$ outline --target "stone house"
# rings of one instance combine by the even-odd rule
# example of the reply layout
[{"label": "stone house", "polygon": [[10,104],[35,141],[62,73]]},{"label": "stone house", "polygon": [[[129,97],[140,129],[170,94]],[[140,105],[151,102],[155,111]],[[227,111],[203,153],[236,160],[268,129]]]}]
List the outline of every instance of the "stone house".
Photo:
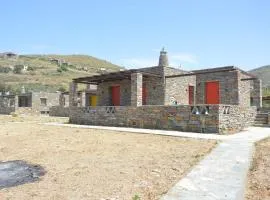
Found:
[{"label": "stone house", "polygon": [[[158,66],[128,70],[87,77],[83,77],[74,79],[70,86],[69,99],[70,112],[69,116],[72,123],[101,125],[122,126],[128,126],[146,128],[154,128],[180,130],[188,131],[226,133],[237,131],[253,123],[256,116],[256,109],[262,106],[262,99],[261,80],[250,74],[234,66],[230,66],[192,71],[188,72],[170,67],[168,61],[167,52],[163,49],[160,53],[159,62]],[[96,106],[79,105],[77,97],[77,84],[97,85],[97,99]]]},{"label": "stone house", "polygon": [[9,114],[13,112],[20,114],[48,114],[49,112],[49,108],[53,106],[59,106],[59,97],[60,93],[56,92],[57,93],[39,92],[23,92],[17,95],[8,95],[4,94],[0,95],[0,114]]}]

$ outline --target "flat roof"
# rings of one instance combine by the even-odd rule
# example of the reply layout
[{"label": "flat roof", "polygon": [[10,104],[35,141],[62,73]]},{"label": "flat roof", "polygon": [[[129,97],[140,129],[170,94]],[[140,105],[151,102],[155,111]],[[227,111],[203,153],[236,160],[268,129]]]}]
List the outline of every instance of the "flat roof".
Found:
[{"label": "flat roof", "polygon": [[188,73],[181,74],[177,75],[174,75],[166,76],[166,78],[171,78],[185,76],[190,76],[200,74],[214,73],[218,72],[235,71],[237,70],[253,79],[259,79],[256,76],[245,71],[240,69],[240,68],[233,66],[226,66],[224,67],[210,68],[198,70],[194,70]]},{"label": "flat roof", "polygon": [[130,79],[132,73],[140,73],[144,75],[142,76],[148,77],[153,76],[162,78],[161,77],[161,76],[154,73],[144,72],[145,71],[140,71],[140,69],[132,69],[130,70],[126,70],[117,72],[107,73],[99,75],[90,76],[86,77],[82,77],[73,79],[73,80],[75,83],[94,84],[98,84],[102,82],[114,81],[117,80]]}]

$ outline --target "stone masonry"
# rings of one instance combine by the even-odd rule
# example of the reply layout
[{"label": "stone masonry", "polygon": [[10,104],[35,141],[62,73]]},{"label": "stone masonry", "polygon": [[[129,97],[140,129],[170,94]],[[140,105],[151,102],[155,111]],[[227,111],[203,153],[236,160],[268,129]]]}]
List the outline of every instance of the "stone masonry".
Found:
[{"label": "stone masonry", "polygon": [[134,106],[142,106],[142,91],[143,81],[143,77],[141,73],[134,73],[132,74],[131,75],[131,105]]},{"label": "stone masonry", "polygon": [[[138,107],[126,106],[119,106],[115,107],[111,106],[95,107],[70,107],[70,123],[109,126],[119,126],[143,128],[157,129],[176,130],[192,132],[209,133],[216,133],[223,134],[234,133],[243,129],[253,123],[256,115],[256,107],[245,107],[234,105],[212,105],[208,106],[200,105],[196,106],[199,112],[197,113],[193,112],[194,106],[184,105],[178,106],[142,106]],[[207,108],[207,113],[203,112]]]}]

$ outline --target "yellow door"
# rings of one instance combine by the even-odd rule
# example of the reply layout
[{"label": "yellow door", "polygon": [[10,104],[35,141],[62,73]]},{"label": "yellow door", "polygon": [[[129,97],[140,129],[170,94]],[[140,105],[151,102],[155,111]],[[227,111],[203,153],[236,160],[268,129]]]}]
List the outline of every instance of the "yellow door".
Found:
[{"label": "yellow door", "polygon": [[95,95],[91,96],[90,97],[90,106],[97,106],[97,96]]}]

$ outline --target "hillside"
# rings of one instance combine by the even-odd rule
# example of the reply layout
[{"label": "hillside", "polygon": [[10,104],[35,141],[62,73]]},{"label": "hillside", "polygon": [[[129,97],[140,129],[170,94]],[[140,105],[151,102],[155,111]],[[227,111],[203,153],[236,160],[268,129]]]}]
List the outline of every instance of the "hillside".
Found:
[{"label": "hillside", "polygon": [[262,80],[263,90],[263,96],[270,96],[270,65],[266,65],[249,71],[251,73],[255,75]]},{"label": "hillside", "polygon": [[113,64],[104,60],[99,59],[91,56],[83,55],[18,55],[10,53],[9,54],[0,54],[0,90],[2,90],[5,86],[6,90],[19,91],[23,85],[27,90],[38,91],[55,91],[61,89],[67,90],[69,82],[74,78],[84,76],[89,76],[101,73],[105,71],[107,72],[118,71],[121,67]]},{"label": "hillside", "polygon": [[264,87],[270,87],[270,65],[265,65],[267,66],[263,66],[249,71],[251,73],[255,75],[261,79]]}]

